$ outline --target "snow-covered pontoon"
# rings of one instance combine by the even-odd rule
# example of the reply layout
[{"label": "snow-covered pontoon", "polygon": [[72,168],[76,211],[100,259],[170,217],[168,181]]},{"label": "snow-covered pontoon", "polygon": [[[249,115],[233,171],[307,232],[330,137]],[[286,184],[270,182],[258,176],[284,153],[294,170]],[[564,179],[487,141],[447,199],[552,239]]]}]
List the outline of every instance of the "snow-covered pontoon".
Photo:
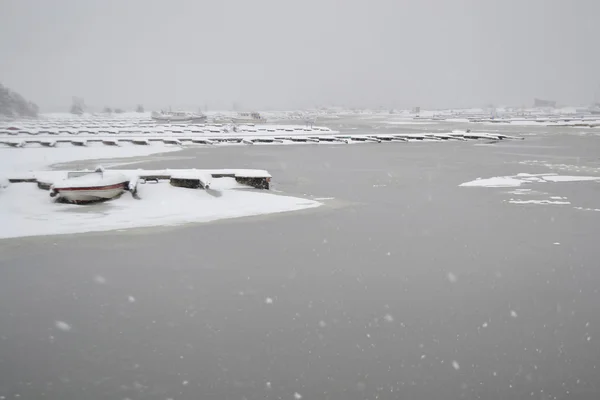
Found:
[{"label": "snow-covered pontoon", "polygon": [[194,189],[241,189],[245,187],[268,190],[270,186],[271,176],[266,170],[234,169],[175,169],[153,170],[107,170],[99,166],[96,170],[66,171],[43,171],[30,173],[26,175],[9,178],[9,182],[13,183],[26,182],[36,183],[40,189],[49,190],[51,197],[55,197],[62,202],[81,204],[110,200],[118,197],[126,191],[131,192],[134,197],[138,199],[137,190],[139,185],[153,182],[168,181],[171,186]]}]

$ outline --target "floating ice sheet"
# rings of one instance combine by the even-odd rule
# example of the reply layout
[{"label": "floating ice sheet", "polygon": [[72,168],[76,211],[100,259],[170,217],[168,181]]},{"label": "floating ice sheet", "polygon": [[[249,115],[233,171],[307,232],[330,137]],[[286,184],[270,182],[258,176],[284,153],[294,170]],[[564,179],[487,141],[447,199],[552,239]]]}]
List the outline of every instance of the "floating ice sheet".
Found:
[{"label": "floating ice sheet", "polygon": [[537,183],[562,182],[600,181],[600,177],[596,176],[572,176],[552,174],[534,174],[520,173],[516,175],[495,177],[482,179],[482,178],[460,184],[459,187],[518,187],[524,184]]}]

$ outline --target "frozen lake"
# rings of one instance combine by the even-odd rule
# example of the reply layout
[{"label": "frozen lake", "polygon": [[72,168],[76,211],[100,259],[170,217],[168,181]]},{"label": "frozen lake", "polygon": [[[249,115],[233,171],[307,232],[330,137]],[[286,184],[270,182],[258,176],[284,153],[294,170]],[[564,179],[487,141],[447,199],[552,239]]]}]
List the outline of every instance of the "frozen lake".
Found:
[{"label": "frozen lake", "polygon": [[[472,142],[389,144],[199,148],[182,150],[165,159],[136,164],[136,168],[261,168],[274,175],[274,190],[326,203],[319,208],[289,213],[178,227],[0,240],[0,399],[344,399],[599,399],[600,341],[598,242],[600,231],[600,185],[596,182],[533,182],[518,188],[458,187],[463,183],[480,178],[547,173],[600,176],[596,136],[565,128],[492,127],[510,134],[537,133],[523,141],[483,145]],[[416,130],[420,127],[389,124],[386,131]],[[356,134],[370,129],[370,121],[355,123]]]}]

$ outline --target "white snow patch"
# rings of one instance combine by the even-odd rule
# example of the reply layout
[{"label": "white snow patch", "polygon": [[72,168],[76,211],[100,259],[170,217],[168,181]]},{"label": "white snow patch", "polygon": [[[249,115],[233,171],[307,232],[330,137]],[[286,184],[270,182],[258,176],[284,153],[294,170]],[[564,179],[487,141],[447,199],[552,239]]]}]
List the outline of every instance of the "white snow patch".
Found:
[{"label": "white snow patch", "polygon": [[527,194],[532,191],[530,190],[532,189],[514,189],[516,190],[508,191],[507,193],[511,194],[515,194],[522,195]]},{"label": "white snow patch", "polygon": [[458,186],[462,187],[517,187],[522,185],[524,181],[510,177],[493,177],[485,179],[478,178],[473,181],[463,183]]},{"label": "white snow patch", "polygon": [[600,177],[588,176],[564,176],[556,175],[554,176],[544,176],[544,180],[551,182],[567,182],[588,181],[596,181],[600,180]]},{"label": "white snow patch", "polygon": [[13,184],[3,191],[0,197],[0,238],[106,231],[131,228],[186,224],[192,222],[206,222],[230,218],[285,212],[317,207],[323,204],[315,201],[294,197],[276,195],[264,191],[240,190],[197,190],[174,187],[164,182],[156,184],[143,184],[138,186],[138,195],[142,200],[135,200],[127,191],[122,197],[107,202],[85,206],[53,203],[46,191],[39,190],[34,183]]},{"label": "white snow patch", "polygon": [[63,321],[55,321],[55,327],[60,330],[65,331],[70,331],[72,328],[73,327],[69,324]]},{"label": "white snow patch", "polygon": [[524,184],[533,183],[562,182],[598,181],[600,181],[600,177],[590,176],[563,176],[555,174],[536,174],[520,173],[516,175],[495,177],[483,179],[479,177],[475,180],[463,183],[458,186],[463,187],[517,187]]},{"label": "white snow patch", "polygon": [[336,199],[333,197],[315,197],[314,200],[318,201],[331,200]]},{"label": "white snow patch", "polygon": [[564,201],[542,200],[525,200],[511,199],[507,201],[512,204],[528,204],[549,205],[567,205],[572,204],[568,201]]},{"label": "white snow patch", "polygon": [[596,208],[590,208],[578,207],[574,207],[574,209],[586,211],[596,211],[596,212],[600,211],[600,209]]}]

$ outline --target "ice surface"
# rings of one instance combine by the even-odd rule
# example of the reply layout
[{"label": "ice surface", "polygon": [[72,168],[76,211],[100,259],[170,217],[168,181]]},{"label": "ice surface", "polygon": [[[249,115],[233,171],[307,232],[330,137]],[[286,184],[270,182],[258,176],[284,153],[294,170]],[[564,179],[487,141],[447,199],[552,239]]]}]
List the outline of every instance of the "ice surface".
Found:
[{"label": "ice surface", "polygon": [[520,173],[516,175],[495,177],[483,179],[479,178],[475,180],[463,183],[458,186],[463,187],[517,187],[524,184],[533,183],[562,182],[596,181],[600,181],[600,177],[594,176],[571,176],[552,174],[536,174]]},{"label": "ice surface", "polygon": [[566,182],[587,181],[600,181],[600,177],[588,176],[564,176],[557,175],[553,176],[544,176],[543,179],[550,182]]},{"label": "ice surface", "polygon": [[520,186],[525,182],[522,180],[516,179],[513,177],[494,177],[490,178],[484,179],[479,178],[473,181],[463,183],[458,186],[465,187],[516,187]]},{"label": "ice surface", "polygon": [[[36,184],[32,183],[13,184],[4,190],[0,198],[0,238],[60,234],[65,234],[167,225],[175,225],[196,222],[204,222],[255,215],[284,212],[316,207],[322,203],[295,197],[281,196],[262,191],[246,190],[198,190],[174,187],[165,182],[155,184],[138,184],[138,195],[142,200],[136,200],[128,193],[124,193],[122,197],[108,202],[85,206],[54,203],[49,196],[49,192],[38,189]],[[227,179],[215,179],[215,183]]]},{"label": "ice surface", "polygon": [[529,204],[550,205],[567,205],[572,204],[568,201],[546,200],[524,200],[510,199],[508,202],[512,204]]},{"label": "ice surface", "polygon": [[20,149],[4,148],[0,148],[0,176],[5,176],[13,172],[19,172],[43,169],[43,168],[54,164],[63,163],[80,160],[134,157],[146,156],[157,153],[179,151],[180,147],[173,147],[162,145],[154,145],[150,146],[128,146],[118,147],[112,146],[92,147],[36,148],[24,148]]}]

